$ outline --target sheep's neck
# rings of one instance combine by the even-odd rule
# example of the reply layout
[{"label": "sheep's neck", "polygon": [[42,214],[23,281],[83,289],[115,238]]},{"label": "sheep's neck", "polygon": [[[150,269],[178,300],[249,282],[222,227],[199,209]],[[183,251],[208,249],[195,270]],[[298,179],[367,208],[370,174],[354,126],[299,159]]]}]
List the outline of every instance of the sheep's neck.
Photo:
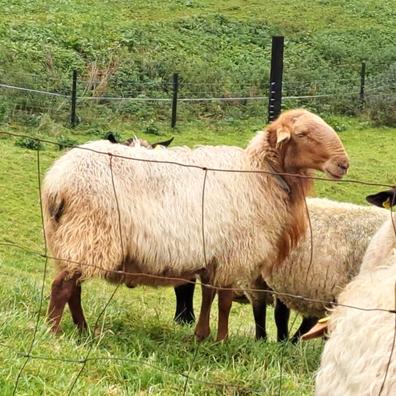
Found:
[{"label": "sheep's neck", "polygon": [[[276,137],[267,132],[260,136],[261,144],[257,144],[257,141],[247,148],[252,166],[271,172],[276,182],[287,194],[286,201],[289,215],[283,226],[277,242],[278,254],[274,266],[281,263],[288,255],[290,251],[298,242],[301,237],[305,234],[307,227],[307,220],[305,210],[305,197],[309,192],[313,184],[312,179],[305,176],[312,176],[311,171],[307,170],[299,170],[298,175],[303,177],[294,177],[295,171],[291,172],[285,166],[286,147],[276,147]],[[284,187],[287,186],[287,191]]]}]

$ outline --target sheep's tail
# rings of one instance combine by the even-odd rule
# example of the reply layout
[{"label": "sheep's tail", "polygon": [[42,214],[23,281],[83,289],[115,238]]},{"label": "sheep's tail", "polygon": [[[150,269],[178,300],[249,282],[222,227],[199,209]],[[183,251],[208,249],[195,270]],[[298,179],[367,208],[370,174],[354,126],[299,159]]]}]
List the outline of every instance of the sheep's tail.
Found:
[{"label": "sheep's tail", "polygon": [[56,224],[58,224],[60,219],[64,212],[65,208],[65,199],[58,193],[54,193],[56,194],[49,194],[46,200],[45,199],[46,204],[45,207],[47,216]]},{"label": "sheep's tail", "polygon": [[119,229],[113,213],[109,213],[104,211],[96,205],[85,202],[82,198],[66,188],[58,188],[54,185],[44,186],[42,195],[45,231],[48,247],[58,270],[67,271],[70,275],[79,274],[80,279],[88,279],[94,277],[100,277],[119,282],[120,275],[112,273],[122,268],[125,255],[119,240]]}]

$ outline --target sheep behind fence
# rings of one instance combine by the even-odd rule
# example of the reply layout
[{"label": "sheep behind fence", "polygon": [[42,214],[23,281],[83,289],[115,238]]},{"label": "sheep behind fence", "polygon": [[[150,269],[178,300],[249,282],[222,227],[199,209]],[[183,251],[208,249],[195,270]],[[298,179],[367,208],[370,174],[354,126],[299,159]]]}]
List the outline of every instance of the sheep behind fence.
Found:
[{"label": "sheep behind fence", "polygon": [[[283,114],[264,131],[259,133],[245,150],[222,146],[217,147],[181,148],[170,150],[150,150],[100,141],[72,150],[57,161],[47,174],[43,187],[43,198],[46,234],[50,248],[56,260],[59,273],[53,284],[49,312],[53,330],[57,332],[65,304],[69,303],[75,323],[83,330],[86,326],[80,303],[81,281],[97,276],[129,285],[170,285],[199,274],[203,282],[213,286],[231,288],[244,278],[248,284],[262,272],[269,273],[275,264],[281,261],[306,230],[305,205],[304,197],[313,181],[309,177],[313,169],[324,171],[334,178],[342,178],[348,167],[348,160],[338,136],[322,119],[305,110],[293,110]],[[201,340],[209,335],[209,314],[214,295],[213,289],[203,288],[201,314],[196,329],[196,337]],[[218,341],[228,336],[228,319],[232,298],[232,290],[219,290],[219,318]],[[158,278],[154,279],[138,273],[174,278],[172,282]],[[284,174],[278,177],[267,174],[276,171]],[[204,249],[196,243],[203,239]],[[187,166],[174,166],[179,161]],[[203,190],[197,180],[203,180]],[[131,162],[130,157],[140,160]],[[123,271],[120,275],[113,271]]]}]

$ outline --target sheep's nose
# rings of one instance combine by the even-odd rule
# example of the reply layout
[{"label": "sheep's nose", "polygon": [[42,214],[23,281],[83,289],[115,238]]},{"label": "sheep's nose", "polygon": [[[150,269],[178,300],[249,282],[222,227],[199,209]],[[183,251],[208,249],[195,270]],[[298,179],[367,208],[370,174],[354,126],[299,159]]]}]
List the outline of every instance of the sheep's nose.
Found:
[{"label": "sheep's nose", "polygon": [[349,163],[346,161],[342,161],[337,164],[339,168],[340,168],[343,173],[346,173],[349,167]]}]

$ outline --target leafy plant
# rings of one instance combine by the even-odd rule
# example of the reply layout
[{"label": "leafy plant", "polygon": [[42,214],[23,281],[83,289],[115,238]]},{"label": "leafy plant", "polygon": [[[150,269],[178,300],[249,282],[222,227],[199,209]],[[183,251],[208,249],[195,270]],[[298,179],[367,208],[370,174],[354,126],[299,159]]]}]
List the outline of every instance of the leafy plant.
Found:
[{"label": "leafy plant", "polygon": [[37,139],[32,138],[28,137],[24,137],[22,138],[18,138],[15,143],[16,145],[20,147],[25,148],[32,150],[42,150],[43,148],[43,144]]},{"label": "leafy plant", "polygon": [[59,150],[62,150],[66,148],[69,148],[77,144],[77,141],[69,137],[64,135],[59,135],[56,140],[58,144]]}]

